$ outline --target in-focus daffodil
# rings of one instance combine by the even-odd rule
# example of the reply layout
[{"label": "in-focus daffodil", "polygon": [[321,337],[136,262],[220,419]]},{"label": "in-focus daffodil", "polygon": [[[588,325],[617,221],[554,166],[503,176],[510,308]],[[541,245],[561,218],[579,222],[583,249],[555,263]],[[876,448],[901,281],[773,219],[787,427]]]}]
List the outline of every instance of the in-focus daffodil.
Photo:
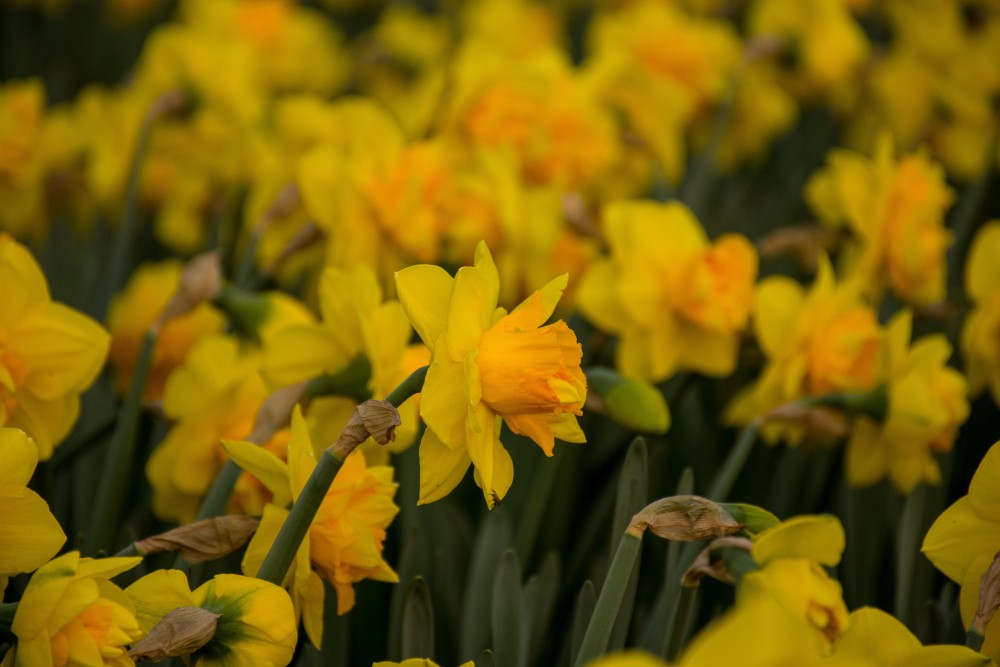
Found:
[{"label": "in-focus daffodil", "polygon": [[961,336],[961,346],[970,392],[976,394],[988,388],[996,403],[1000,404],[1000,336],[996,336],[1000,328],[1000,265],[995,258],[1000,257],[1000,221],[992,221],[984,225],[975,238],[969,252],[965,270],[965,291],[974,304],[963,325]]},{"label": "in-focus daffodil", "polygon": [[858,241],[848,252],[847,266],[850,277],[872,296],[877,296],[882,286],[888,286],[904,300],[917,304],[937,303],[944,298],[946,272],[945,254],[951,239],[944,225],[944,216],[953,199],[942,169],[921,152],[894,158],[892,138],[883,134],[871,159],[845,149],[833,149],[828,158],[828,166],[813,176],[806,187],[806,195],[813,209],[825,223],[836,225],[846,224]]},{"label": "in-focus daffodil", "polygon": [[232,667],[238,665],[258,665],[262,667],[283,667],[291,661],[297,641],[297,624],[289,595],[280,587],[259,579],[233,574],[219,574],[191,592],[185,573],[178,570],[158,570],[136,581],[124,591],[135,607],[135,613],[142,635],[146,635],[169,613],[179,607],[197,607],[219,615],[214,637],[187,658],[194,667]]},{"label": "in-focus daffodil", "polygon": [[504,497],[513,479],[513,462],[499,439],[502,420],[512,431],[528,436],[551,457],[555,438],[570,442],[584,442],[584,435],[576,421],[586,396],[586,381],[580,366],[582,351],[573,331],[561,320],[545,326],[567,283],[567,276],[559,276],[509,313],[498,307],[499,277],[487,245],[479,243],[474,266],[461,268],[453,279],[439,266],[417,265],[398,272],[395,279],[400,299],[415,330],[432,351],[432,359],[421,394],[420,412],[427,427],[420,445],[420,504],[444,497],[461,481],[471,461],[475,468],[475,477],[490,507]]},{"label": "in-focus daffodil", "polygon": [[853,427],[846,454],[846,476],[851,485],[869,485],[887,476],[901,493],[908,494],[921,480],[935,485],[940,483],[940,470],[933,454],[950,450],[959,427],[967,418],[969,411],[964,376],[946,365],[952,351],[946,338],[940,334],[923,337],[910,346],[909,341],[913,319],[907,311],[893,318],[884,330],[884,359],[887,369],[887,411],[881,422],[868,416],[859,416]]},{"label": "in-focus daffodil", "polygon": [[34,570],[52,558],[66,540],[66,536],[44,500],[27,486],[34,472],[38,459],[38,449],[34,442],[23,432],[18,429],[0,427],[0,460],[3,464],[0,468],[0,514],[6,518],[0,528],[0,595],[6,586],[8,577],[15,574]]},{"label": "in-focus daffodil", "polygon": [[20,428],[36,441],[42,461],[50,457],[54,447],[66,436],[76,420],[79,410],[79,396],[95,379],[103,366],[109,346],[109,336],[97,323],[81,313],[51,300],[45,278],[29,251],[5,233],[0,232],[0,281],[3,291],[0,301],[0,425]]},{"label": "in-focus daffodil", "polygon": [[[996,443],[989,450],[979,465],[970,483],[968,494],[958,499],[935,520],[924,539],[922,551],[947,577],[961,586],[960,607],[964,627],[969,628],[979,605],[980,587],[983,576],[1000,552],[1000,443]],[[995,660],[1000,660],[1000,613],[985,626],[982,652]]]},{"label": "in-focus daffodil", "polygon": [[11,628],[18,641],[11,650],[13,655],[12,667],[89,665],[99,666],[131,667],[134,663],[127,653],[127,645],[142,636],[132,601],[109,579],[138,565],[142,558],[81,558],[78,551],[64,554],[44,565],[33,574],[18,604]]},{"label": "in-focus daffodil", "polygon": [[[314,645],[320,647],[322,639],[324,588],[320,576],[330,582],[336,592],[338,613],[344,614],[354,606],[354,583],[367,578],[395,583],[399,578],[381,555],[388,526],[400,509],[392,502],[397,486],[393,481],[393,468],[386,466],[367,467],[363,453],[356,451],[347,457],[329,488],[285,578],[285,586],[290,590],[296,617],[301,617],[307,634]],[[223,444],[230,456],[244,468],[254,474],[273,494],[274,503],[265,506],[259,527],[247,549],[242,566],[246,574],[255,576],[290,512],[285,507],[297,498],[317,463],[308,429],[300,410],[296,408],[292,416],[291,435],[286,463],[255,444],[243,441],[227,441]]]},{"label": "in-focus daffodil", "polygon": [[715,376],[724,376],[734,372],[741,333],[748,321],[757,271],[757,254],[745,237],[729,233],[710,243],[694,215],[682,204],[638,201],[612,203],[605,210],[605,230],[612,256],[594,264],[581,282],[576,299],[581,311],[601,328],[618,336],[617,365],[622,374],[658,382],[683,369]]}]

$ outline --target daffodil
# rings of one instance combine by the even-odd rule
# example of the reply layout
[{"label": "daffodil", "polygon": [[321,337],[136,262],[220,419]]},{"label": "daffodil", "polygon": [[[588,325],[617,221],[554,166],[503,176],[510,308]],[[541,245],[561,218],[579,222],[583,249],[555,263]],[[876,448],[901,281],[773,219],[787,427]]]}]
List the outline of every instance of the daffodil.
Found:
[{"label": "daffodil", "polygon": [[910,346],[909,341],[913,320],[907,311],[893,318],[886,327],[884,360],[887,366],[887,412],[881,423],[867,416],[860,416],[853,427],[846,455],[846,471],[848,482],[857,485],[871,484],[887,476],[901,493],[908,494],[921,480],[935,485],[940,483],[940,470],[933,454],[951,450],[958,428],[969,414],[965,379],[959,372],[946,366],[952,350],[945,337],[939,334],[923,337]]},{"label": "daffodil", "polygon": [[179,570],[158,570],[141,578],[126,588],[125,593],[132,602],[142,635],[146,635],[170,612],[180,607],[197,607],[219,615],[214,637],[187,658],[194,667],[232,667],[236,665],[259,665],[263,667],[283,667],[291,661],[297,641],[297,624],[289,596],[283,589],[263,580],[232,574],[219,574],[193,591],[188,586],[187,576]]},{"label": "daffodil", "polygon": [[991,221],[982,228],[975,238],[969,252],[965,270],[965,284],[966,292],[974,304],[963,325],[961,336],[961,345],[970,392],[976,394],[986,388],[990,390],[995,402],[1000,404],[1000,338],[994,334],[1000,329],[1000,271],[997,266],[996,258],[1000,252],[1000,221]]},{"label": "daffodil", "polygon": [[0,229],[22,237],[40,237],[47,227],[44,211],[43,163],[40,157],[39,145],[44,129],[45,105],[45,90],[40,80],[32,79],[24,81],[13,81],[0,86]]},{"label": "daffodil", "polygon": [[[992,446],[981,461],[970,483],[968,493],[950,506],[935,520],[924,539],[922,550],[935,566],[949,578],[961,586],[960,607],[963,622],[966,628],[970,626],[979,604],[981,579],[1000,551],[1000,442]],[[995,660],[1000,660],[1000,615],[994,615],[985,628],[982,652]]]},{"label": "daffodil", "polygon": [[142,558],[81,558],[78,551],[65,554],[47,563],[33,574],[17,606],[11,629],[17,639],[13,652],[13,667],[86,665],[128,667],[134,664],[125,647],[142,635],[131,600],[109,579],[138,565]]},{"label": "daffodil", "polygon": [[[410,658],[400,662],[380,661],[373,663],[372,667],[438,667],[437,663],[429,659],[423,658]],[[468,661],[458,667],[470,667],[475,663]]]},{"label": "daffodil", "polygon": [[427,427],[420,445],[420,504],[445,497],[462,479],[471,462],[489,508],[504,497],[513,479],[513,462],[499,438],[502,421],[514,432],[528,436],[551,457],[556,438],[572,443],[586,440],[576,420],[586,396],[586,381],[580,366],[582,351],[573,331],[561,320],[545,326],[568,281],[565,275],[551,281],[508,314],[497,306],[500,279],[486,243],[478,244],[474,266],[460,268],[453,279],[439,266],[417,265],[397,272],[396,282],[400,300],[415,330],[432,351],[431,363],[421,392],[420,413]]},{"label": "daffodil", "polygon": [[[818,275],[809,291],[790,279],[782,276],[768,277],[758,285],[754,299],[753,321],[756,338],[769,361],[756,383],[737,397],[727,410],[727,419],[741,425],[780,406],[804,397],[839,392],[860,392],[873,390],[881,377],[882,332],[874,311],[863,301],[855,285],[836,283],[829,262],[820,261]],[[784,436],[797,443],[803,434],[788,428],[787,424],[773,422],[764,425],[762,432],[766,440],[773,443]]]},{"label": "daffodil", "polygon": [[916,304],[936,303],[944,298],[946,270],[945,253],[950,243],[950,237],[944,226],[944,216],[953,199],[942,169],[921,152],[894,158],[892,139],[883,134],[871,159],[848,150],[834,149],[828,157],[828,166],[813,176],[806,187],[806,195],[812,207],[824,222],[836,225],[846,224],[858,241],[848,254],[848,270],[864,289],[876,296],[882,286],[888,286],[903,299]]},{"label": "daffodil", "polygon": [[38,447],[22,430],[11,428],[0,428],[0,458],[4,463],[0,470],[0,513],[6,517],[0,528],[0,594],[4,589],[10,575],[34,570],[52,558],[67,539],[44,499],[27,487],[38,461]]},{"label": "daffodil", "polygon": [[605,211],[605,230],[612,257],[595,263],[580,283],[577,298],[581,311],[601,328],[618,336],[617,367],[625,375],[658,382],[682,370],[691,370],[714,376],[724,376],[734,372],[740,335],[748,321],[757,271],[757,254],[745,237],[730,233],[710,242],[693,214],[683,204],[629,201],[609,204]]},{"label": "daffodil", "polygon": [[0,300],[0,425],[20,428],[36,441],[42,461],[50,457],[55,446],[66,436],[76,420],[79,410],[79,396],[95,379],[103,366],[109,343],[109,336],[99,325],[88,317],[64,305],[51,300],[45,278],[29,251],[5,233],[0,232],[0,283],[3,287],[3,296]]},{"label": "daffodil", "polygon": [[[180,282],[182,263],[169,260],[161,263],[143,265],[135,272],[123,290],[111,302],[108,318],[108,327],[111,334],[110,361],[114,374],[115,387],[122,394],[128,389],[139,352],[142,337],[159,316],[175,292]],[[191,348],[203,337],[220,332],[224,324],[224,317],[209,304],[201,304],[191,312],[168,321],[159,331],[149,374],[143,397],[147,403],[161,399],[167,378],[173,370],[182,364]]]},{"label": "daffodil", "polygon": [[[398,486],[392,481],[393,469],[387,466],[367,467],[363,453],[355,451],[345,460],[326,494],[285,578],[285,585],[291,592],[296,618],[301,617],[307,634],[315,646],[319,647],[322,639],[324,590],[321,577],[330,582],[336,592],[338,613],[343,615],[353,607],[355,598],[353,584],[367,578],[390,582],[398,582],[398,577],[381,555],[388,526],[399,510],[392,499]],[[244,468],[254,474],[272,493],[274,503],[265,507],[257,530],[247,549],[242,566],[246,574],[255,576],[289,514],[286,506],[297,498],[317,464],[307,425],[298,407],[292,416],[291,436],[286,463],[255,444],[243,441],[227,441],[223,443],[230,456]]]}]

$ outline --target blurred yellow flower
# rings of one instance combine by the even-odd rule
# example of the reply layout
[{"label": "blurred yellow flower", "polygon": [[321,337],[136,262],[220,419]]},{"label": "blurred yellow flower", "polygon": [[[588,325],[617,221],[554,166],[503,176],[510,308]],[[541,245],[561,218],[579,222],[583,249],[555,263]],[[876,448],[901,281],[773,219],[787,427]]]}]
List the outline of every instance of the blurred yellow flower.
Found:
[{"label": "blurred yellow flower", "polygon": [[635,649],[608,654],[601,658],[588,662],[586,667],[667,667],[667,663],[661,659],[647,652]]},{"label": "blurred yellow flower", "polygon": [[[401,662],[379,661],[373,663],[372,667],[438,667],[437,663],[429,659],[423,658],[409,658]],[[475,664],[471,661],[467,661],[458,666],[461,667],[471,667]]]},{"label": "blurred yellow flower", "polygon": [[605,231],[611,250],[611,258],[595,262],[580,284],[577,296],[579,309],[599,327],[618,336],[617,367],[625,375],[656,381],[664,380],[682,369],[721,377],[734,372],[740,335],[748,320],[757,270],[757,255],[752,245],[742,236],[730,233],[710,242],[693,214],[680,203],[663,204],[639,200],[613,203],[605,208]]},{"label": "blurred yellow flower", "polygon": [[[289,588],[294,605],[296,619],[301,616],[308,636],[315,646],[320,647],[322,639],[324,590],[320,576],[330,582],[336,591],[338,614],[344,614],[354,606],[354,583],[367,578],[396,583],[399,578],[381,555],[388,526],[399,510],[392,499],[398,486],[393,482],[393,468],[386,466],[366,467],[364,455],[356,450],[344,462],[326,494],[285,578],[285,586]],[[265,507],[261,521],[243,559],[242,570],[249,575],[256,575],[289,513],[285,507],[297,498],[317,463],[308,429],[300,410],[296,408],[293,414],[287,464],[255,444],[243,441],[225,441],[224,446],[231,457],[268,487],[275,502]]]},{"label": "blurred yellow flower", "polygon": [[21,237],[39,237],[47,226],[44,214],[44,189],[42,163],[40,159],[39,143],[44,129],[45,107],[45,90],[40,80],[31,80],[7,82],[0,86],[0,230],[9,232]]},{"label": "blurred yellow flower", "polygon": [[13,667],[21,667],[83,665],[129,667],[134,664],[125,647],[142,636],[132,603],[122,590],[108,580],[138,565],[142,558],[81,558],[79,552],[73,551],[52,560],[33,574],[17,606],[11,629],[18,641],[13,650]]},{"label": "blurred yellow flower", "polygon": [[[928,559],[950,579],[961,586],[960,609],[965,629],[971,625],[979,603],[981,581],[1000,551],[1000,443],[996,443],[989,450],[980,463],[970,483],[968,493],[949,506],[935,521],[926,534],[921,549]],[[995,660],[1000,660],[1000,614],[996,614],[988,623],[983,634],[985,638],[981,652]]]},{"label": "blurred yellow flower", "polygon": [[134,604],[136,617],[142,634],[147,634],[166,615],[179,607],[198,607],[219,615],[214,637],[186,659],[185,663],[197,667],[224,667],[234,665],[258,665],[262,667],[283,667],[291,661],[297,641],[297,623],[289,596],[283,589],[263,580],[232,574],[219,574],[193,591],[188,586],[187,576],[179,570],[157,570],[136,581],[124,591]]},{"label": "blurred yellow flower", "polygon": [[1000,268],[996,259],[1000,256],[1000,221],[995,220],[985,224],[976,236],[969,251],[965,268],[965,291],[973,303],[973,308],[966,318],[961,333],[961,346],[970,392],[975,395],[987,388],[991,391],[994,401],[1000,404],[1000,336],[995,335],[1000,329]]},{"label": "blurred yellow flower", "polygon": [[[123,394],[129,387],[143,336],[160,315],[179,285],[183,264],[175,259],[162,262],[146,264],[137,269],[123,290],[114,297],[109,308],[108,325],[112,338],[109,359],[113,370],[115,389]],[[203,303],[191,312],[168,321],[159,331],[149,375],[143,395],[144,403],[160,401],[168,375],[182,364],[191,348],[202,338],[221,331],[225,323],[224,317],[211,305]]]},{"label": "blurred yellow flower", "polygon": [[908,494],[921,480],[935,485],[940,483],[940,470],[933,454],[950,450],[959,427],[969,414],[965,378],[957,371],[946,366],[952,350],[945,336],[939,334],[924,337],[909,346],[913,317],[905,311],[888,323],[884,335],[888,410],[881,423],[867,416],[860,416],[853,427],[846,454],[846,473],[848,481],[855,485],[870,485],[887,476],[901,493]]},{"label": "blurred yellow flower", "polygon": [[[759,284],[755,295],[753,320],[756,337],[768,360],[767,365],[758,380],[736,398],[727,410],[726,420],[739,424],[745,424],[775,408],[803,397],[836,392],[854,392],[874,389],[880,378],[882,333],[873,310],[863,303],[855,287],[848,284],[836,285],[830,263],[824,259],[820,262],[818,275],[808,292],[795,281],[781,276],[769,277]],[[772,443],[786,435],[791,442],[797,442],[803,435],[778,422],[769,422],[761,429],[765,439]]]},{"label": "blurred yellow flower", "polygon": [[43,498],[27,487],[38,461],[38,449],[34,442],[20,430],[11,428],[0,428],[0,460],[3,464],[0,468],[0,514],[6,518],[0,527],[0,596],[6,586],[9,576],[34,570],[53,557],[66,540],[66,536]]},{"label": "blurred yellow flower", "polygon": [[76,420],[79,409],[79,396],[95,379],[103,366],[109,345],[109,336],[97,323],[81,313],[51,300],[45,278],[29,251],[4,232],[0,232],[0,283],[4,289],[0,304],[0,425],[20,428],[36,441],[40,459],[45,460],[51,456],[54,447],[66,436]]},{"label": "blurred yellow flower", "polygon": [[439,266],[416,265],[396,273],[397,291],[411,323],[433,354],[421,395],[420,412],[427,426],[420,448],[421,485],[418,503],[428,503],[447,495],[461,480],[471,462],[489,508],[505,495],[513,479],[513,462],[499,439],[501,420],[514,432],[530,437],[551,457],[556,437],[568,442],[584,442],[584,436],[577,422],[586,394],[586,381],[580,367],[582,351],[573,331],[561,320],[544,327],[567,284],[567,275],[556,278],[509,313],[497,307],[500,280],[487,245],[480,242],[473,267],[462,267],[453,279]]},{"label": "blurred yellow flower", "polygon": [[891,137],[882,135],[872,159],[847,150],[835,149],[828,155],[828,166],[814,175],[806,187],[806,196],[814,210],[824,222],[835,225],[847,224],[858,242],[848,259],[848,271],[871,296],[877,296],[882,286],[888,286],[905,300],[919,305],[940,302],[945,296],[945,254],[951,238],[944,225],[944,216],[953,199],[953,192],[947,185],[942,169],[921,152],[894,158]]}]

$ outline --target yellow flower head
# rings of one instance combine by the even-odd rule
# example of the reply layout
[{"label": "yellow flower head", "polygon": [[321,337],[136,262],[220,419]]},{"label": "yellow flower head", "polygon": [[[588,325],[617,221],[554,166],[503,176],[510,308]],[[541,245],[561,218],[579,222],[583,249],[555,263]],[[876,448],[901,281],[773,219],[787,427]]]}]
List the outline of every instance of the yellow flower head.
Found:
[{"label": "yellow flower head", "polygon": [[[178,261],[169,260],[161,263],[144,265],[135,272],[122,292],[113,298],[108,315],[108,325],[111,335],[110,357],[116,391],[123,393],[129,388],[143,335],[157,319],[179,286],[182,266]],[[160,329],[143,398],[146,403],[161,399],[167,379],[171,372],[182,364],[191,348],[203,337],[220,332],[225,322],[223,316],[208,304],[201,304],[191,312],[170,320]]]},{"label": "yellow flower head", "polygon": [[[176,422],[165,438],[155,449],[146,466],[146,473],[153,490],[153,509],[157,516],[165,520],[183,523],[194,521],[202,497],[227,459],[219,441],[224,438],[245,438],[250,434],[258,409],[267,397],[267,390],[258,372],[256,356],[242,351],[237,341],[227,336],[218,335],[205,338],[193,348],[184,364],[173,372],[165,385],[163,411]],[[233,497],[239,509],[246,511],[260,510],[269,496],[245,475],[237,484]],[[269,446],[280,452],[283,435],[278,432]]]},{"label": "yellow flower head", "polygon": [[513,462],[498,438],[502,419],[511,430],[531,438],[550,456],[556,437],[569,442],[584,442],[584,436],[577,423],[586,394],[586,382],[580,366],[582,350],[572,331],[561,321],[545,326],[567,282],[567,275],[554,279],[508,314],[497,306],[500,279],[486,244],[479,243],[474,266],[461,268],[453,279],[440,267],[423,264],[396,273],[397,291],[412,324],[433,355],[421,395],[420,412],[427,426],[420,448],[421,472],[420,503],[432,502],[446,495],[460,482],[471,461],[476,478],[490,507],[505,495],[513,479]]},{"label": "yellow flower head", "polygon": [[888,285],[905,300],[923,305],[943,300],[945,284],[945,254],[951,239],[944,225],[944,216],[954,196],[946,183],[943,170],[920,152],[894,159],[891,138],[883,134],[872,160],[851,151],[836,149],[829,155],[827,168],[815,174],[806,187],[806,194],[813,208],[822,219],[831,224],[847,224],[858,241],[848,264],[853,276],[865,289],[877,292],[884,285]]},{"label": "yellow flower head", "polygon": [[[989,449],[972,478],[968,494],[960,498],[943,512],[934,522],[925,537],[922,547],[923,552],[940,571],[961,586],[960,607],[964,628],[970,626],[979,603],[980,585],[983,576],[1000,550],[1000,443],[996,443]],[[994,615],[991,621],[986,625],[982,653],[1000,661],[1000,615]]]},{"label": "yellow flower head", "polygon": [[1000,404],[1000,338],[997,334],[1000,330],[1000,268],[996,259],[1000,254],[1000,221],[991,221],[982,228],[975,238],[969,252],[965,270],[965,289],[974,306],[964,322],[961,337],[961,345],[970,391],[975,394],[988,387],[996,403]]},{"label": "yellow flower head", "polygon": [[[398,577],[381,555],[387,527],[400,509],[392,502],[397,486],[393,481],[393,468],[386,466],[367,467],[363,453],[355,451],[345,460],[326,494],[286,576],[285,585],[290,590],[297,617],[301,616],[307,633],[314,645],[320,646],[322,635],[324,590],[320,576],[328,580],[336,590],[338,614],[346,613],[354,606],[353,584],[367,578],[390,582],[398,582]],[[224,445],[231,457],[258,478],[273,494],[274,503],[266,506],[259,526],[247,549],[242,566],[245,574],[254,575],[258,571],[289,513],[285,507],[298,496],[317,463],[308,429],[300,410],[296,408],[293,414],[287,462],[281,460],[253,443],[227,440]]]},{"label": "yellow flower head", "polygon": [[848,481],[856,485],[873,484],[887,475],[901,493],[907,494],[921,481],[940,484],[940,470],[932,454],[950,450],[958,429],[969,414],[965,379],[960,373],[946,366],[952,348],[943,335],[926,336],[910,346],[911,316],[906,312],[895,317],[886,327],[884,356],[887,367],[888,411],[883,421],[878,423],[866,416],[859,417],[848,445],[846,463]]},{"label": "yellow flower head", "polygon": [[136,641],[142,634],[134,612],[133,604],[120,588],[111,583],[109,579],[138,565],[142,558],[81,558],[78,551],[64,554],[44,565],[33,574],[18,605],[11,628],[18,640],[14,650],[13,667],[34,667],[41,664],[62,667],[82,664],[100,666],[130,667],[134,662],[128,657],[126,645]]},{"label": "yellow flower head", "polygon": [[27,249],[0,231],[0,281],[3,291],[0,301],[0,425],[20,428],[36,441],[42,461],[49,458],[55,445],[66,436],[76,420],[79,409],[79,396],[94,380],[102,368],[108,349],[109,337],[101,327],[87,316],[51,300],[45,278]]},{"label": "yellow flower head", "polygon": [[[842,391],[853,392],[873,389],[880,378],[882,343],[882,333],[873,310],[864,304],[853,285],[836,285],[829,263],[825,260],[820,263],[819,272],[811,289],[807,291],[794,281],[784,277],[771,277],[759,283],[754,300],[754,326],[757,339],[768,359],[768,364],[757,382],[730,405],[726,418],[737,423],[744,423],[777,407],[806,396]],[[786,432],[781,423],[765,424],[764,435],[770,442]]]},{"label": "yellow flower head", "polygon": [[729,233],[710,243],[697,220],[683,204],[632,201],[610,204],[605,211],[605,229],[612,257],[595,263],[582,281],[576,298],[583,313],[603,329],[618,335],[617,366],[623,374],[653,381],[665,380],[677,371],[687,369],[718,376],[729,375],[735,368],[739,337],[748,320],[757,270],[757,255],[751,244],[742,236]]},{"label": "yellow flower head", "polygon": [[259,579],[232,574],[219,574],[192,592],[188,586],[186,574],[178,570],[157,570],[133,583],[124,591],[135,606],[135,615],[144,636],[166,615],[179,607],[198,607],[219,615],[215,637],[189,657],[193,667],[223,667],[231,665],[258,665],[262,667],[283,667],[291,661],[297,641],[297,624],[289,595],[280,587]]},{"label": "yellow flower head", "polygon": [[10,575],[34,570],[53,557],[66,540],[65,535],[43,498],[27,487],[38,461],[38,449],[34,442],[20,430],[11,428],[0,428],[0,461],[4,462],[0,469],[0,514],[6,518],[0,528],[0,595]]},{"label": "yellow flower head", "polygon": [[45,92],[42,83],[36,79],[12,82],[0,86],[0,230],[6,230],[20,237],[38,237],[47,227],[44,211],[44,167],[39,146],[43,136],[45,117]]}]

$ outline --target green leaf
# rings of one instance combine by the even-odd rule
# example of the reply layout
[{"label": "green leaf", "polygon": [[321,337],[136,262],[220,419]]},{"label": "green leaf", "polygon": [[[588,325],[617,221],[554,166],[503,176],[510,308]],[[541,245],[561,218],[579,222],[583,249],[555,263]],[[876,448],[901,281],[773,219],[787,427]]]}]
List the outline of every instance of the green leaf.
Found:
[{"label": "green leaf", "polygon": [[480,653],[474,662],[475,667],[496,667],[496,662],[493,650],[487,649]]},{"label": "green leaf", "polygon": [[576,599],[570,637],[570,664],[575,664],[584,635],[596,605],[597,596],[593,583],[588,579],[584,583]]},{"label": "green leaf", "polygon": [[754,505],[743,503],[719,503],[738,523],[743,526],[746,531],[753,535],[757,534],[780,523],[779,518],[766,509]]},{"label": "green leaf", "polygon": [[412,658],[434,658],[434,616],[430,593],[423,577],[418,576],[413,579],[407,589],[403,604],[401,644],[403,659]]},{"label": "green leaf", "polygon": [[497,508],[486,515],[482,522],[474,544],[463,605],[464,612],[460,651],[460,659],[476,655],[489,647],[489,636],[490,626],[486,619],[490,618],[495,573],[499,564],[501,553],[511,544],[510,527],[503,508]]},{"label": "green leaf", "polygon": [[520,566],[514,552],[509,549],[502,554],[494,581],[491,615],[492,641],[498,667],[516,667],[520,662],[521,644],[520,632],[521,624],[522,595]]},{"label": "green leaf", "polygon": [[[633,440],[626,454],[619,480],[613,526],[612,549],[616,549],[626,527],[634,514],[643,508],[648,500],[648,454],[645,441],[641,436]],[[616,650],[624,647],[632,616],[638,583],[638,573],[640,558],[637,558],[629,577],[624,596],[608,645],[609,650]]]},{"label": "green leaf", "polygon": [[555,608],[560,584],[560,566],[557,554],[549,553],[544,560],[540,571],[528,580],[522,593],[521,622],[520,632],[521,648],[519,664],[523,667],[536,664],[543,645],[548,634],[548,630]]}]

